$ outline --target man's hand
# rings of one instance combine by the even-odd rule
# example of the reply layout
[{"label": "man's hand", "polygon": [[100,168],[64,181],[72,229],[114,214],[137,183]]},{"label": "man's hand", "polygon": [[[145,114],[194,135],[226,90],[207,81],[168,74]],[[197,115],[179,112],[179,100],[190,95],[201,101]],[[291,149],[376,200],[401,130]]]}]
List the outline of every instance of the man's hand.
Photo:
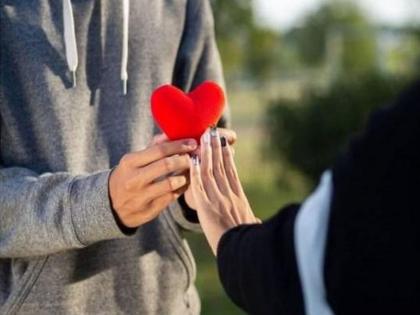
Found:
[{"label": "man's hand", "polygon": [[192,152],[197,148],[197,144],[195,140],[183,140],[168,142],[155,138],[152,146],[142,151],[133,153],[126,154],[111,174],[109,182],[109,191],[112,206],[121,221],[126,227],[135,228],[156,218],[168,205],[174,201],[184,192],[187,187],[187,177],[183,175],[172,175],[175,174],[181,174],[188,170],[190,165],[188,153]]}]

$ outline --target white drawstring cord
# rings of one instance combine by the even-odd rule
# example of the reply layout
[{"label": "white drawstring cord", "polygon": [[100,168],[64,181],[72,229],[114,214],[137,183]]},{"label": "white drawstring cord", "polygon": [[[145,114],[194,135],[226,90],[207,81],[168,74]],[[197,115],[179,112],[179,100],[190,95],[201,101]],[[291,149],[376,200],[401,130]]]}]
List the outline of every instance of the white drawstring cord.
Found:
[{"label": "white drawstring cord", "polygon": [[[76,72],[78,65],[78,56],[76,39],[74,18],[71,0],[63,0],[63,10],[64,32],[64,36],[66,56],[67,64],[72,76],[73,87],[76,87]],[[123,94],[127,95],[128,75],[128,57],[129,25],[129,16],[130,4],[129,0],[122,0],[123,10],[123,30],[122,47],[121,70],[121,78],[123,85]]]},{"label": "white drawstring cord", "polygon": [[74,88],[76,85],[76,72],[78,65],[78,56],[75,29],[73,11],[72,7],[71,0],[63,0],[63,10],[64,32],[64,36],[66,56],[67,64],[70,71],[72,75],[72,82]]},{"label": "white drawstring cord", "polygon": [[128,64],[128,57],[129,25],[129,13],[130,7],[129,9],[130,1],[128,0],[122,0],[123,8],[123,31],[122,48],[121,71],[121,78],[123,85],[123,94],[125,95],[127,94],[128,74],[127,70]]}]

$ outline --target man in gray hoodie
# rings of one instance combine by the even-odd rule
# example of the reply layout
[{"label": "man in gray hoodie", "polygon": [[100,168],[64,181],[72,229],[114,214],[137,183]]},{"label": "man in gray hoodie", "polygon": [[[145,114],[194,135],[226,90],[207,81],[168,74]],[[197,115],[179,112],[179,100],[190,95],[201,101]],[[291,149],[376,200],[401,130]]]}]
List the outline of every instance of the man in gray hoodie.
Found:
[{"label": "man in gray hoodie", "polygon": [[149,109],[150,94],[159,85],[171,83],[187,91],[205,80],[213,80],[223,84],[221,67],[214,36],[214,28],[209,0],[107,0],[48,0],[30,1],[0,0],[0,314],[153,314],[172,315],[199,314],[200,305],[195,286],[195,265],[189,249],[180,232],[180,228],[198,230],[198,224],[187,219],[186,210],[173,201],[185,187],[185,178],[173,176],[157,184],[155,179],[186,168],[187,154],[196,147],[187,141],[160,143],[145,149],[156,130]]}]

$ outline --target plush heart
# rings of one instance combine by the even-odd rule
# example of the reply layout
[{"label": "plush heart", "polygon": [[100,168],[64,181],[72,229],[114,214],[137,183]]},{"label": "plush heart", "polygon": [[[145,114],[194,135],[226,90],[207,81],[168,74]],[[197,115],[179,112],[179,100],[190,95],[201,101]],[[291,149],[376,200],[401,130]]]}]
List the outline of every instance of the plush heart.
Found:
[{"label": "plush heart", "polygon": [[225,97],[222,88],[214,82],[206,81],[200,85],[190,93],[186,94],[181,90],[171,85],[165,85],[160,87],[153,92],[151,100],[151,109],[155,120],[163,132],[172,140],[192,138],[198,141],[207,128],[211,126],[216,125],[222,114],[225,104]]}]

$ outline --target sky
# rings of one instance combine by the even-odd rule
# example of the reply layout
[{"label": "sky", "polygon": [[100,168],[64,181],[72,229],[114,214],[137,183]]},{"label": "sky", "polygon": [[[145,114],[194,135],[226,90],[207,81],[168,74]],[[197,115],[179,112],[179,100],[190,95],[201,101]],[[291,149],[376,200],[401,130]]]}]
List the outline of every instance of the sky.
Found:
[{"label": "sky", "polygon": [[[320,5],[325,0],[254,0],[257,11],[258,22],[275,28],[285,30],[297,24],[300,18]],[[381,24],[394,25],[400,25],[410,21],[420,21],[420,0],[353,0],[360,4],[374,20]]]}]

